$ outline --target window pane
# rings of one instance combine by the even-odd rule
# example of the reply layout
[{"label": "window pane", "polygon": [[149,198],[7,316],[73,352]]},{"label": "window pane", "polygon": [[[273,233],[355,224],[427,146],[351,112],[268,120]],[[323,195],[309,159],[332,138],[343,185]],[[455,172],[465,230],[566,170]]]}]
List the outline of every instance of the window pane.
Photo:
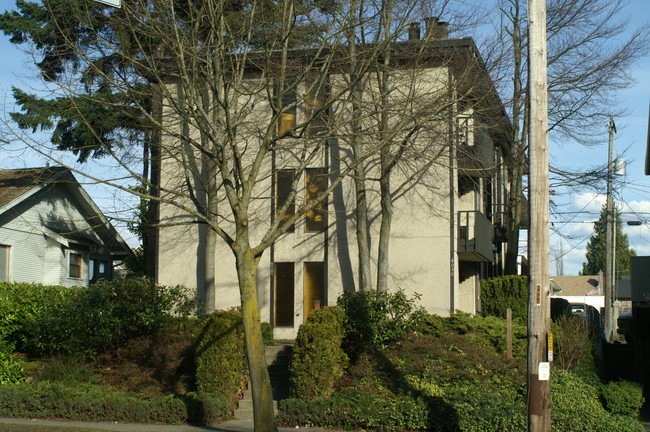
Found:
[{"label": "window pane", "polygon": [[290,133],[292,129],[296,127],[296,105],[297,101],[296,92],[296,83],[286,84],[281,97],[282,105],[279,110],[281,111],[278,127],[278,135],[282,135]]},{"label": "window pane", "polygon": [[9,270],[9,246],[4,245],[0,245],[0,281],[4,282],[8,282]]},{"label": "window pane", "polygon": [[[324,169],[308,168],[305,173],[306,203],[308,204],[315,200],[322,195],[327,188],[327,177]],[[305,232],[320,232],[324,231],[327,224],[327,200],[325,199],[316,205],[313,209],[306,212],[305,217]]]},{"label": "window pane", "polygon": [[[287,169],[283,170],[279,170],[276,175],[276,217],[280,217],[280,209],[287,201],[292,190],[295,173],[294,169]],[[295,214],[295,200],[292,200],[283,217],[285,220],[288,219]],[[288,231],[293,233],[294,229],[294,225],[292,225]]]},{"label": "window pane", "polygon": [[275,326],[294,326],[294,263],[275,263],[275,277],[274,322]]},{"label": "window pane", "polygon": [[70,253],[69,262],[69,277],[74,278],[82,278],[82,255],[75,253]]}]

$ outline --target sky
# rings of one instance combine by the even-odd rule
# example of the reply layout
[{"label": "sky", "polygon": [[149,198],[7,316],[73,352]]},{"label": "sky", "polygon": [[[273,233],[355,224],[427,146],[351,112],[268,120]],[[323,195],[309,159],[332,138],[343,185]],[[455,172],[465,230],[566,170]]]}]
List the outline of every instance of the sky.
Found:
[{"label": "sky", "polygon": [[[648,112],[650,100],[650,57],[640,58],[632,71],[637,84],[620,93],[618,100],[611,102],[626,110],[626,115],[615,119],[617,129],[614,154],[621,154],[627,163],[625,176],[617,178],[615,186],[616,203],[623,221],[636,220],[643,222],[637,226],[623,226],[631,247],[635,249],[638,255],[650,255],[650,176],[643,175],[648,128]],[[599,193],[587,190],[552,196],[556,212],[551,215],[552,228],[551,241],[551,275],[558,275],[561,261],[562,275],[577,275],[585,259],[585,248],[605,199],[604,190]],[[0,119],[13,108],[10,91],[11,85],[27,90],[39,85],[32,64],[32,57],[10,43],[4,35],[0,34]],[[566,169],[582,169],[606,164],[608,149],[607,137],[605,133],[602,144],[588,148],[574,143],[549,143],[549,155],[551,164]],[[137,246],[137,238],[126,231],[124,224],[118,220],[136,204],[133,198],[76,176],[108,217],[114,217],[114,223],[130,245]],[[0,168],[20,168],[32,166],[43,166],[48,162],[47,158],[4,146],[0,151]],[[630,0],[620,16],[629,18],[632,29],[650,21],[650,8],[647,0]],[[93,171],[100,177],[111,169],[99,161],[94,162]],[[493,0],[487,0],[477,3],[467,0],[469,7],[490,8]],[[0,12],[14,8],[14,0],[0,0]],[[520,252],[526,253],[525,235]],[[602,124],[603,130],[607,131],[607,124]]]}]

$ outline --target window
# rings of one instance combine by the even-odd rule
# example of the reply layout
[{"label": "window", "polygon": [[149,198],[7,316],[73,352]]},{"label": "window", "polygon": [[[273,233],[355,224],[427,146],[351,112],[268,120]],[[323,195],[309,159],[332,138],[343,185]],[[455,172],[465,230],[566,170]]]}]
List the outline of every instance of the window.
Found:
[{"label": "window", "polygon": [[281,96],[282,105],[280,108],[281,113],[279,118],[278,131],[278,136],[291,135],[292,130],[296,127],[296,106],[297,102],[296,91],[296,84],[287,84]]},{"label": "window", "polygon": [[[305,202],[309,204],[321,197],[324,192],[327,188],[327,176],[325,170],[320,168],[308,168],[305,172],[305,187],[306,191]],[[326,199],[320,202],[305,214],[305,232],[321,232],[325,230],[327,223],[327,214],[326,210],[327,204]]]},{"label": "window", "polygon": [[0,245],[0,282],[9,282],[9,257],[10,247],[5,245]]},{"label": "window", "polygon": [[[284,213],[284,215],[280,215],[280,211],[287,201],[292,191],[295,175],[295,170],[291,169],[278,170],[276,174],[276,217],[282,217],[285,221],[295,214],[295,196]],[[294,225],[291,225],[287,232],[294,232]]]},{"label": "window", "polygon": [[274,317],[274,326],[287,326],[292,327],[294,324],[294,262],[279,262],[275,263],[274,280],[275,284],[274,307],[275,312]]},{"label": "window", "polygon": [[329,90],[327,83],[319,82],[317,83],[313,83],[307,90],[305,101],[305,113],[308,120],[310,118],[309,131],[312,136],[316,136],[326,131],[328,120],[328,110],[323,108],[329,94]]},{"label": "window", "polygon": [[69,252],[69,278],[82,278],[82,255],[74,252]]}]

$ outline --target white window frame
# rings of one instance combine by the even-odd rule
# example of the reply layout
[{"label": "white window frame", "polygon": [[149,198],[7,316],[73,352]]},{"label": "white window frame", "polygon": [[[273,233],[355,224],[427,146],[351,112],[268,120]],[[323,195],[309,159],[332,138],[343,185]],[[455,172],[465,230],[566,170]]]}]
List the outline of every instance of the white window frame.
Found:
[{"label": "white window frame", "polygon": [[[68,278],[73,279],[80,280],[84,278],[84,256],[81,252],[73,250],[68,250],[68,263],[67,270]],[[73,255],[79,256],[79,276],[73,276],[71,273],[71,268]]]}]

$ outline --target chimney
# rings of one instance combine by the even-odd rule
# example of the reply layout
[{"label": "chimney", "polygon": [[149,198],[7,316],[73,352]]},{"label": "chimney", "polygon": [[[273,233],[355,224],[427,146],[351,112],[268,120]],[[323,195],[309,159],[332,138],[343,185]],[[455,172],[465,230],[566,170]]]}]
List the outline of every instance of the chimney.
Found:
[{"label": "chimney", "polygon": [[448,27],[449,23],[440,21],[437,17],[430,17],[424,19],[425,25],[425,39],[444,39],[448,38]]},{"label": "chimney", "polygon": [[412,22],[409,27],[408,40],[411,41],[420,40],[420,24],[417,22]]}]

